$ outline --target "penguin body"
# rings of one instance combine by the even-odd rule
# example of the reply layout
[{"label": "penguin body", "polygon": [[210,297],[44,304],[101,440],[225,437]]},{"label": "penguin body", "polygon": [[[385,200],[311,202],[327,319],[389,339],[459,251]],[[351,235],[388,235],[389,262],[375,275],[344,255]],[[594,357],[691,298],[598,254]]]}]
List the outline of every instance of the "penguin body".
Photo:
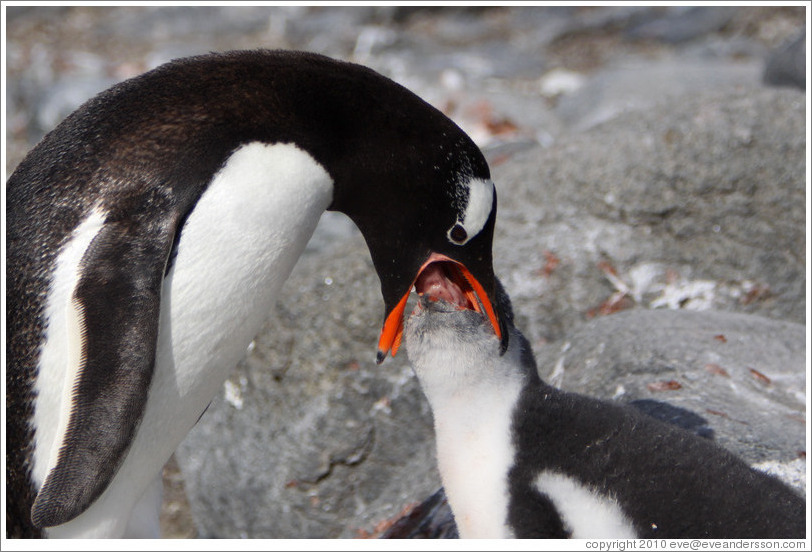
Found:
[{"label": "penguin body", "polygon": [[[484,210],[480,191],[489,181],[488,167],[478,149],[456,125],[404,88],[365,68],[306,53],[254,51],[181,59],[111,88],[79,108],[30,152],[7,182],[8,303],[7,440],[8,536],[69,537],[157,536],[161,467],[205,409],[258,330],[325,209],[344,211],[359,227],[367,241],[381,284],[386,320],[377,359],[396,351],[402,326],[402,307],[421,266],[434,254],[454,260],[478,282],[482,300],[489,305],[493,284],[490,249],[496,208],[492,183]],[[466,239],[452,239],[449,232],[461,225]]]},{"label": "penguin body", "polygon": [[[439,299],[417,286],[422,299],[406,324],[406,347],[409,358],[433,410],[436,433],[438,465],[449,502],[462,538],[804,538],[806,522],[804,499],[776,478],[758,471],[704,437],[650,417],[637,409],[558,390],[540,380],[529,344],[512,323],[512,314],[505,315],[511,336],[507,353],[499,356],[499,344],[479,314]],[[499,311],[510,313],[509,298],[502,292]]]},{"label": "penguin body", "polygon": [[[70,523],[49,529],[49,536],[56,538],[101,536],[123,532],[128,498],[139,493],[139,483],[160,472],[162,466],[202,413],[263,322],[275,296],[289,274],[331,198],[332,184],[328,174],[303,152],[294,146],[251,143],[234,152],[201,196],[184,224],[184,234],[161,286],[158,331],[155,352],[155,364],[142,421],[127,447],[131,450],[110,485],[88,510]],[[62,331],[81,333],[82,315],[67,296],[61,293],[50,295],[46,310],[48,320],[68,319],[68,325],[53,324],[42,349],[34,401],[34,425],[41,434],[34,447],[34,481],[43,482],[57,463],[58,450],[54,443],[65,443],[68,415],[63,409],[71,403],[69,382],[77,380],[78,373],[64,373],[62,358],[70,358],[73,369],[80,367],[81,336],[63,336]],[[107,214],[97,208],[80,224],[56,262],[65,272],[66,285],[62,286],[60,271],[55,274],[53,287],[74,290],[89,243],[103,228]],[[151,526],[145,536],[157,537],[158,526]]]}]

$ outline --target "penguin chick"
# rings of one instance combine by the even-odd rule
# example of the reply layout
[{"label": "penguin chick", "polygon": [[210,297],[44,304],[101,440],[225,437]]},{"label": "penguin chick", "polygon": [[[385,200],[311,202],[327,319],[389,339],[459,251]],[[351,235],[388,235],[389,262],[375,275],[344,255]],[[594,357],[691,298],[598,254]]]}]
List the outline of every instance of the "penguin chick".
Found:
[{"label": "penguin chick", "polygon": [[779,480],[752,468],[730,452],[693,433],[643,414],[637,409],[556,389],[540,379],[529,343],[514,324],[510,300],[497,281],[496,302],[509,332],[509,347],[504,355],[499,355],[499,342],[483,315],[442,299],[438,283],[429,291],[418,284],[419,302],[405,326],[406,352],[433,411],[439,469],[461,538],[805,538],[805,500]]}]

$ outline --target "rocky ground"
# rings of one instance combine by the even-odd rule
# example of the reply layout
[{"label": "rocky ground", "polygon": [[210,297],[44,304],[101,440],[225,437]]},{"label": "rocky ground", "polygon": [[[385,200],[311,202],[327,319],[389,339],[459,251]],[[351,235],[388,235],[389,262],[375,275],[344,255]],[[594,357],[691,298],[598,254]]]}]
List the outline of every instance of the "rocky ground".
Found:
[{"label": "rocky ground", "polygon": [[[803,8],[631,7],[579,8],[416,9],[392,7],[8,8],[6,167],[9,172],[36,141],[81,102],[112,83],[179,56],[215,50],[261,47],[308,49],[367,64],[414,90],[456,120],[486,152],[499,193],[499,215],[494,246],[495,266],[513,300],[519,325],[533,344],[543,377],[564,388],[619,401],[656,401],[687,409],[700,418],[696,426],[753,463],[780,472],[804,493],[807,468],[806,232],[805,25]],[[409,506],[430,496],[440,485],[434,462],[430,412],[403,354],[376,367],[373,356],[382,310],[377,279],[360,235],[342,215],[326,214],[263,330],[166,471],[165,530],[167,536],[234,537],[357,537],[378,535]]]}]

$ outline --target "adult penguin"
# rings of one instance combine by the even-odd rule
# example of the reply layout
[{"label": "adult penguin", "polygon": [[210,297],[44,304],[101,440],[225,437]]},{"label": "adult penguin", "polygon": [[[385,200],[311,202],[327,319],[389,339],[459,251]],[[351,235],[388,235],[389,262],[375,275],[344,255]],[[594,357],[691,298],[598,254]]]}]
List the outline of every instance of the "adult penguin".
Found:
[{"label": "adult penguin", "polygon": [[115,86],[88,101],[51,132],[25,158],[7,182],[7,532],[9,536],[94,537],[157,536],[161,468],[207,406],[259,328],[325,209],[346,213],[362,231],[380,280],[385,309],[377,361],[398,350],[408,294],[422,268],[441,260],[472,306],[483,311],[498,335],[508,337],[492,304],[494,281],[491,250],[496,211],[496,195],[485,159],[472,141],[447,117],[401,86],[367,68],[313,54],[282,51],[242,51],[177,60]]}]

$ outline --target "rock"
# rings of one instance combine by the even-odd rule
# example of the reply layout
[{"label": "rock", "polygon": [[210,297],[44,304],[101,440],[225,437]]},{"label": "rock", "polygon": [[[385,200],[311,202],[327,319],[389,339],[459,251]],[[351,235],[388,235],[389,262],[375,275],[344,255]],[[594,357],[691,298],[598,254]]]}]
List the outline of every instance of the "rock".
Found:
[{"label": "rock", "polygon": [[732,20],[736,12],[735,8],[718,7],[672,7],[664,16],[643,22],[628,29],[626,35],[631,38],[638,39],[658,40],[668,43],[679,43],[689,41],[721,29]]},{"label": "rock", "polygon": [[378,329],[383,317],[378,281],[361,236],[353,236],[329,251],[310,251],[300,261],[283,290],[284,296],[247,356],[227,384],[228,396],[218,397],[177,452],[201,537],[326,538],[360,536],[363,530],[372,531],[379,522],[398,514],[407,504],[430,494],[440,485],[435,471],[430,412],[403,354],[378,366],[374,362]]},{"label": "rock", "polygon": [[760,316],[716,311],[657,310],[635,309],[592,320],[572,330],[561,343],[537,348],[536,354],[542,379],[563,389],[624,403],[654,400],[684,409],[705,421],[690,420],[692,427],[705,425],[712,430],[714,440],[752,464],[768,461],[790,463],[805,455],[805,330],[802,324],[772,320]]},{"label": "rock", "polygon": [[496,270],[514,301],[519,326],[535,347],[564,338],[568,330],[586,318],[632,306],[722,310],[757,314],[803,324],[806,315],[805,160],[804,100],[796,91],[750,87],[734,91],[680,96],[657,108],[621,115],[588,132],[568,137],[545,149],[526,150],[502,161],[493,171],[499,198],[494,253]]},{"label": "rock", "polygon": [[758,82],[762,62],[753,60],[737,62],[722,59],[712,60],[693,59],[678,55],[664,56],[657,60],[639,59],[626,59],[599,70],[573,93],[562,97],[558,105],[557,112],[564,122],[578,131],[586,130],[625,112],[652,108],[656,105],[662,105],[670,98],[678,98],[702,90],[714,90],[751,85]]},{"label": "rock", "polygon": [[805,91],[806,87],[806,30],[782,46],[770,55],[765,64],[763,79],[766,84],[777,86],[793,86]]},{"label": "rock", "polygon": [[[668,403],[653,399],[644,398],[629,401],[628,404],[636,408],[642,412],[661,421],[683,428],[701,437],[708,439],[713,439],[715,434],[714,430],[708,425],[708,420],[699,415],[684,408],[675,406]],[[653,388],[662,387],[662,384],[658,382]],[[667,381],[666,387],[674,386]]]},{"label": "rock", "polygon": [[443,489],[440,489],[430,497],[421,503],[411,508],[382,533],[381,538],[398,539],[430,538],[434,539],[443,538],[460,538],[455,521]]},{"label": "rock", "polygon": [[[514,302],[518,325],[531,340],[548,380],[561,363],[564,388],[611,399],[622,383],[624,400],[655,398],[704,417],[719,442],[753,461],[790,462],[804,446],[797,437],[803,414],[803,381],[795,373],[805,312],[804,103],[796,92],[751,87],[735,93],[689,95],[652,110],[621,115],[583,134],[568,136],[549,148],[524,149],[492,167],[500,199],[495,244],[495,266]],[[201,537],[348,537],[374,535],[402,515],[405,507],[432,495],[440,485],[435,465],[431,413],[403,353],[377,367],[373,359],[382,313],[379,285],[362,239],[339,219],[325,217],[314,243],[295,268],[265,328],[218,398],[177,452]],[[648,311],[658,306],[705,311]],[[631,307],[635,310],[603,317],[599,314]],[[719,365],[730,377],[722,376],[706,365]]]}]

